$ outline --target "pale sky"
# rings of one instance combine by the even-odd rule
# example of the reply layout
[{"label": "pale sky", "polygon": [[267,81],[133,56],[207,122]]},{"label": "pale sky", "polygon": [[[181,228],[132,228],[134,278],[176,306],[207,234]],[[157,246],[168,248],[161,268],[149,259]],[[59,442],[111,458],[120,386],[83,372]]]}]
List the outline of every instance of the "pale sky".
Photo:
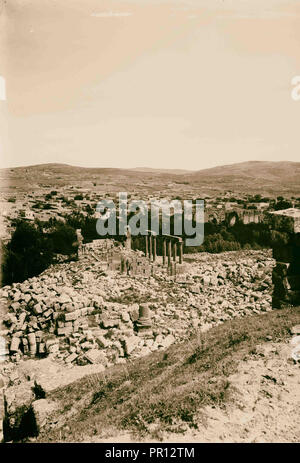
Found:
[{"label": "pale sky", "polygon": [[300,0],[76,0],[0,0],[0,75],[6,80],[6,100],[0,98],[1,167],[57,162],[88,167],[142,167],[200,169],[249,160],[300,161],[300,102],[291,98],[291,79],[300,73]]}]

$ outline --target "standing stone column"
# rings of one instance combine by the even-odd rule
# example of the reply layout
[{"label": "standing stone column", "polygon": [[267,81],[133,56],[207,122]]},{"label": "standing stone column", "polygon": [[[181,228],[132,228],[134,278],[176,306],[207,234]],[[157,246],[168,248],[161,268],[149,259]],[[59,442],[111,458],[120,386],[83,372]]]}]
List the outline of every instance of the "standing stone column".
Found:
[{"label": "standing stone column", "polygon": [[173,261],[176,262],[177,250],[177,245],[176,241],[174,241],[173,246]]},{"label": "standing stone column", "polygon": [[149,258],[151,262],[152,259],[152,235],[150,235],[149,238]]},{"label": "standing stone column", "polygon": [[153,236],[153,262],[155,262],[156,258],[156,236]]},{"label": "standing stone column", "polygon": [[149,254],[148,247],[148,235],[146,235],[145,238],[145,256],[148,257],[148,252]]},{"label": "standing stone column", "polygon": [[176,277],[176,262],[172,262],[171,260],[169,267],[168,268],[168,274],[169,276],[173,276]]},{"label": "standing stone column", "polygon": [[163,265],[167,264],[166,263],[166,240],[167,239],[163,238]]},{"label": "standing stone column", "polygon": [[139,309],[139,317],[137,321],[136,322],[136,326],[139,332],[144,332],[148,331],[151,326],[151,313],[149,308],[149,304],[140,304]]},{"label": "standing stone column", "polygon": [[291,209],[282,210],[268,213],[269,224],[272,230],[271,234],[272,238],[273,257],[276,261],[276,265],[273,270],[272,276],[273,290],[272,304],[273,308],[282,308],[288,306],[300,305],[300,209],[289,208]]},{"label": "standing stone column", "polygon": [[126,260],[124,256],[121,256],[121,273],[124,273],[126,270],[126,266],[127,268],[126,264],[127,264]]},{"label": "standing stone column", "polygon": [[33,357],[36,355],[37,347],[36,341],[36,337],[35,333],[29,333],[27,337],[28,339],[29,346],[30,356]]},{"label": "standing stone column", "polygon": [[183,260],[183,244],[182,240],[179,244],[179,264],[182,264]]},{"label": "standing stone column", "polygon": [[171,240],[168,240],[168,266],[172,265],[171,264]]}]

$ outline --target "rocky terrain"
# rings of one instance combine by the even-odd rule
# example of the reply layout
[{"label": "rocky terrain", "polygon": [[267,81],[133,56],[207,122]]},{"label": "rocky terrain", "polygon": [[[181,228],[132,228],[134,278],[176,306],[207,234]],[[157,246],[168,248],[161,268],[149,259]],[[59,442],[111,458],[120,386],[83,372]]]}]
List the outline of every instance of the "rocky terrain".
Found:
[{"label": "rocky terrain", "polygon": [[[38,277],[0,289],[4,328],[0,334],[6,338],[10,360],[18,362],[21,358],[50,355],[58,360],[83,365],[90,363],[100,363],[106,366],[118,362],[124,362],[126,358],[145,355],[154,350],[166,348],[176,340],[185,339],[193,329],[200,327],[203,331],[228,319],[271,310],[271,273],[273,261],[268,252],[245,251],[236,253],[230,252],[219,255],[198,254],[188,258],[187,273],[177,276],[175,280],[165,275],[165,269],[158,267],[155,275],[149,278],[134,277],[103,270],[103,263],[91,254],[82,256],[79,261],[51,267]],[[136,328],[135,324],[139,317],[139,306],[146,302],[150,310],[151,328],[140,333]]]},{"label": "rocky terrain", "polygon": [[[271,311],[271,275],[274,262],[269,252],[265,251],[227,252],[219,255],[204,254],[190,255],[186,258],[186,273],[172,277],[166,275],[166,269],[157,263],[153,277],[131,276],[106,270],[103,261],[93,252],[82,255],[78,261],[53,265],[37,277],[1,289],[1,311],[3,323],[0,335],[5,342],[1,365],[2,386],[5,386],[6,418],[12,433],[20,428],[27,411],[32,410],[33,404],[38,400],[36,417],[48,413],[41,402],[47,393],[91,373],[102,372],[114,364],[125,364],[132,359],[145,356],[154,351],[167,349],[174,342],[183,342],[196,330],[203,332],[230,319]],[[149,323],[141,329],[139,322],[144,309],[149,315]]]}]

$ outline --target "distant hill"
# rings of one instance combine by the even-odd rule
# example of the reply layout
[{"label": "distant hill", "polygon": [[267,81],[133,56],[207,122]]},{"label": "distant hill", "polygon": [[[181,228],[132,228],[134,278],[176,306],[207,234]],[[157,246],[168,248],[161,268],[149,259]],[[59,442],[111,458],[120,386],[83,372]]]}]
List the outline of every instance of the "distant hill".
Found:
[{"label": "distant hill", "polygon": [[[96,185],[104,190],[106,186],[109,191],[131,191],[135,187],[138,191],[141,187],[149,192],[168,190],[168,195],[179,194],[183,196],[186,188],[189,195],[192,190],[200,194],[204,192],[221,194],[225,191],[232,191],[240,194],[247,193],[259,193],[263,195],[270,194],[274,196],[282,194],[288,194],[300,197],[300,162],[280,161],[282,162],[249,161],[247,162],[239,163],[195,171],[190,171],[182,169],[159,169],[144,167],[129,169],[107,168],[88,168],[56,163],[10,168],[0,170],[0,178],[7,178],[6,186],[2,184],[2,191],[7,191],[15,189],[19,191],[32,191],[39,187],[71,186],[76,187],[92,188]],[[173,183],[174,185],[172,193],[170,189]]]},{"label": "distant hill", "polygon": [[151,174],[161,174],[180,175],[192,173],[194,172],[190,170],[178,169],[165,169],[142,167],[133,168],[129,169],[117,168],[106,168],[100,167],[95,168],[75,166],[70,165],[66,164],[54,163],[50,164],[43,164],[2,169],[1,170],[7,173],[21,174],[21,173],[30,171],[44,174],[48,172],[65,175],[69,175],[81,173],[85,174],[89,173],[94,174],[116,174],[120,175],[129,174],[134,176],[135,174],[139,175],[140,173]]},{"label": "distant hill", "polygon": [[138,168],[130,169],[138,172],[154,173],[169,174],[180,175],[192,173],[193,172],[192,170],[176,169],[162,169],[156,168],[140,167],[136,167]]},{"label": "distant hill", "polygon": [[111,168],[90,168],[86,167],[74,166],[66,164],[54,163],[50,163],[46,164],[40,164],[36,165],[15,167],[1,170],[11,174],[19,175],[30,172],[34,174],[36,173],[41,174],[48,174],[46,173],[66,175],[81,174],[79,173],[85,174],[89,173],[96,174],[107,174],[112,173],[116,174],[123,173],[123,174],[129,172],[125,169]]},{"label": "distant hill", "polygon": [[99,174],[140,176],[140,174],[173,175],[179,175],[196,179],[215,177],[245,177],[255,179],[265,179],[271,181],[295,181],[300,182],[300,162],[296,162],[282,161],[278,162],[256,161],[244,162],[220,166],[196,171],[181,169],[164,169],[144,167],[140,167],[128,169],[118,168],[94,168],[75,166],[65,164],[53,163],[3,169],[1,169],[1,173],[12,174],[17,176],[25,173],[40,174],[74,175],[82,173],[84,175],[88,174],[99,175]]},{"label": "distant hill", "polygon": [[213,168],[201,170],[191,174],[191,177],[197,178],[210,177],[227,177],[229,176],[252,179],[265,179],[269,181],[284,181],[300,182],[300,162],[296,162],[282,161],[278,162],[256,161],[248,161],[248,162],[219,166]]}]

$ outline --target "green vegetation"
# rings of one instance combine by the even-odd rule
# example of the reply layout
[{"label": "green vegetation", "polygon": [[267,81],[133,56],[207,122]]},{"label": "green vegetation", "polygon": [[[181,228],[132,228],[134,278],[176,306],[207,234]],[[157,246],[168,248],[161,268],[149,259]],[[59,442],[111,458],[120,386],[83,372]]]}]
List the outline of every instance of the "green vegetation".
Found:
[{"label": "green vegetation", "polygon": [[[52,263],[55,254],[63,254],[72,257],[76,252],[74,247],[76,242],[75,229],[81,229],[85,243],[102,237],[98,235],[96,228],[97,219],[92,216],[94,208],[88,204],[84,208],[87,215],[77,211],[63,216],[64,222],[53,217],[48,222],[35,221],[35,226],[16,221],[16,230],[10,243],[4,248],[3,271],[3,284],[9,284],[22,281],[32,276],[36,276]],[[230,228],[226,222],[217,223],[211,222],[205,223],[205,233],[203,245],[196,247],[184,247],[184,253],[204,252],[217,253],[228,251],[237,251],[241,249],[254,249],[269,248],[274,239],[267,225],[263,223],[251,223],[246,225],[238,221]],[[271,207],[276,210],[291,207],[292,203],[282,197],[278,196],[276,201],[272,201]],[[144,237],[138,236],[132,238],[133,249],[144,250],[145,242]],[[44,209],[52,209],[51,203],[37,202],[31,208]],[[270,200],[258,194],[248,198],[254,202],[262,202]],[[157,253],[162,255],[163,239],[158,235],[157,244]],[[57,196],[57,191],[53,190],[44,197],[49,200]],[[170,233],[174,235],[174,216],[170,218]],[[69,205],[75,204],[74,201],[63,197],[63,201]],[[117,235],[113,238],[120,242],[124,241],[125,237]],[[83,200],[82,194],[77,194],[74,199]],[[183,233],[182,237],[184,241],[188,237]],[[24,240],[22,244],[22,234],[24,234]],[[13,201],[15,197],[8,200]],[[236,199],[231,196],[231,200]],[[32,239],[27,237],[32,235]]]},{"label": "green vegetation", "polygon": [[5,285],[23,281],[28,278],[39,274],[51,263],[52,257],[52,252],[47,242],[47,238],[36,228],[32,225],[24,221],[19,221],[13,234],[10,242],[3,248],[2,280],[2,284]]},{"label": "green vegetation", "polygon": [[[239,250],[243,248],[252,249],[269,248],[271,245],[271,236],[270,231],[267,225],[262,223],[255,224],[254,222],[246,225],[238,222],[232,227],[228,227],[224,222],[219,224],[210,224],[212,223],[205,224],[205,236],[203,245],[198,248],[198,252],[201,251],[216,253],[227,251]],[[190,252],[188,249],[184,252]]]},{"label": "green vegetation", "polygon": [[75,231],[72,227],[61,222],[55,219],[46,232],[43,228],[41,223],[37,221],[34,225],[22,220],[18,220],[15,225],[15,230],[10,241],[6,246],[2,244],[2,285],[9,285],[15,282],[21,282],[31,277],[38,275],[54,262],[55,254],[62,254],[71,257],[76,255],[77,249],[77,239]]},{"label": "green vegetation", "polygon": [[292,202],[289,201],[285,199],[281,196],[280,196],[276,198],[278,199],[277,200],[274,205],[274,209],[277,210],[282,210],[290,208],[293,206]]},{"label": "green vegetation", "polygon": [[[202,252],[218,253],[228,251],[237,251],[243,249],[257,249],[270,248],[272,241],[272,235],[267,225],[262,223],[251,223],[246,225],[238,222],[233,227],[229,227],[225,222],[217,223],[207,222],[209,223],[205,223],[204,234],[204,243],[200,246],[194,247],[192,246],[188,247],[184,246],[184,253],[186,254]],[[144,250],[145,242],[143,237],[138,236],[132,238],[133,248]],[[161,236],[157,236],[157,254],[162,255],[163,240]],[[172,221],[173,217],[171,217],[171,234],[173,234],[173,226]],[[184,241],[188,236],[183,233],[182,237]]]},{"label": "green vegetation", "polygon": [[[173,345],[166,351],[153,353],[148,356],[123,365],[117,365],[100,374],[88,376],[64,388],[59,389],[51,394],[50,399],[60,402],[60,411],[54,418],[60,425],[54,429],[45,429],[37,439],[41,442],[80,441],[96,435],[109,436],[128,430],[140,437],[161,438],[164,432],[182,432],[189,427],[197,428],[202,419],[201,414],[201,407],[208,405],[224,406],[226,402],[234,400],[234,391],[230,384],[230,375],[236,372],[239,362],[256,355],[256,346],[266,341],[270,335],[273,342],[283,341],[290,336],[290,328],[300,321],[300,308],[281,310],[228,321],[203,334],[195,331],[187,341]],[[72,416],[63,414],[73,407],[77,410]]]}]

